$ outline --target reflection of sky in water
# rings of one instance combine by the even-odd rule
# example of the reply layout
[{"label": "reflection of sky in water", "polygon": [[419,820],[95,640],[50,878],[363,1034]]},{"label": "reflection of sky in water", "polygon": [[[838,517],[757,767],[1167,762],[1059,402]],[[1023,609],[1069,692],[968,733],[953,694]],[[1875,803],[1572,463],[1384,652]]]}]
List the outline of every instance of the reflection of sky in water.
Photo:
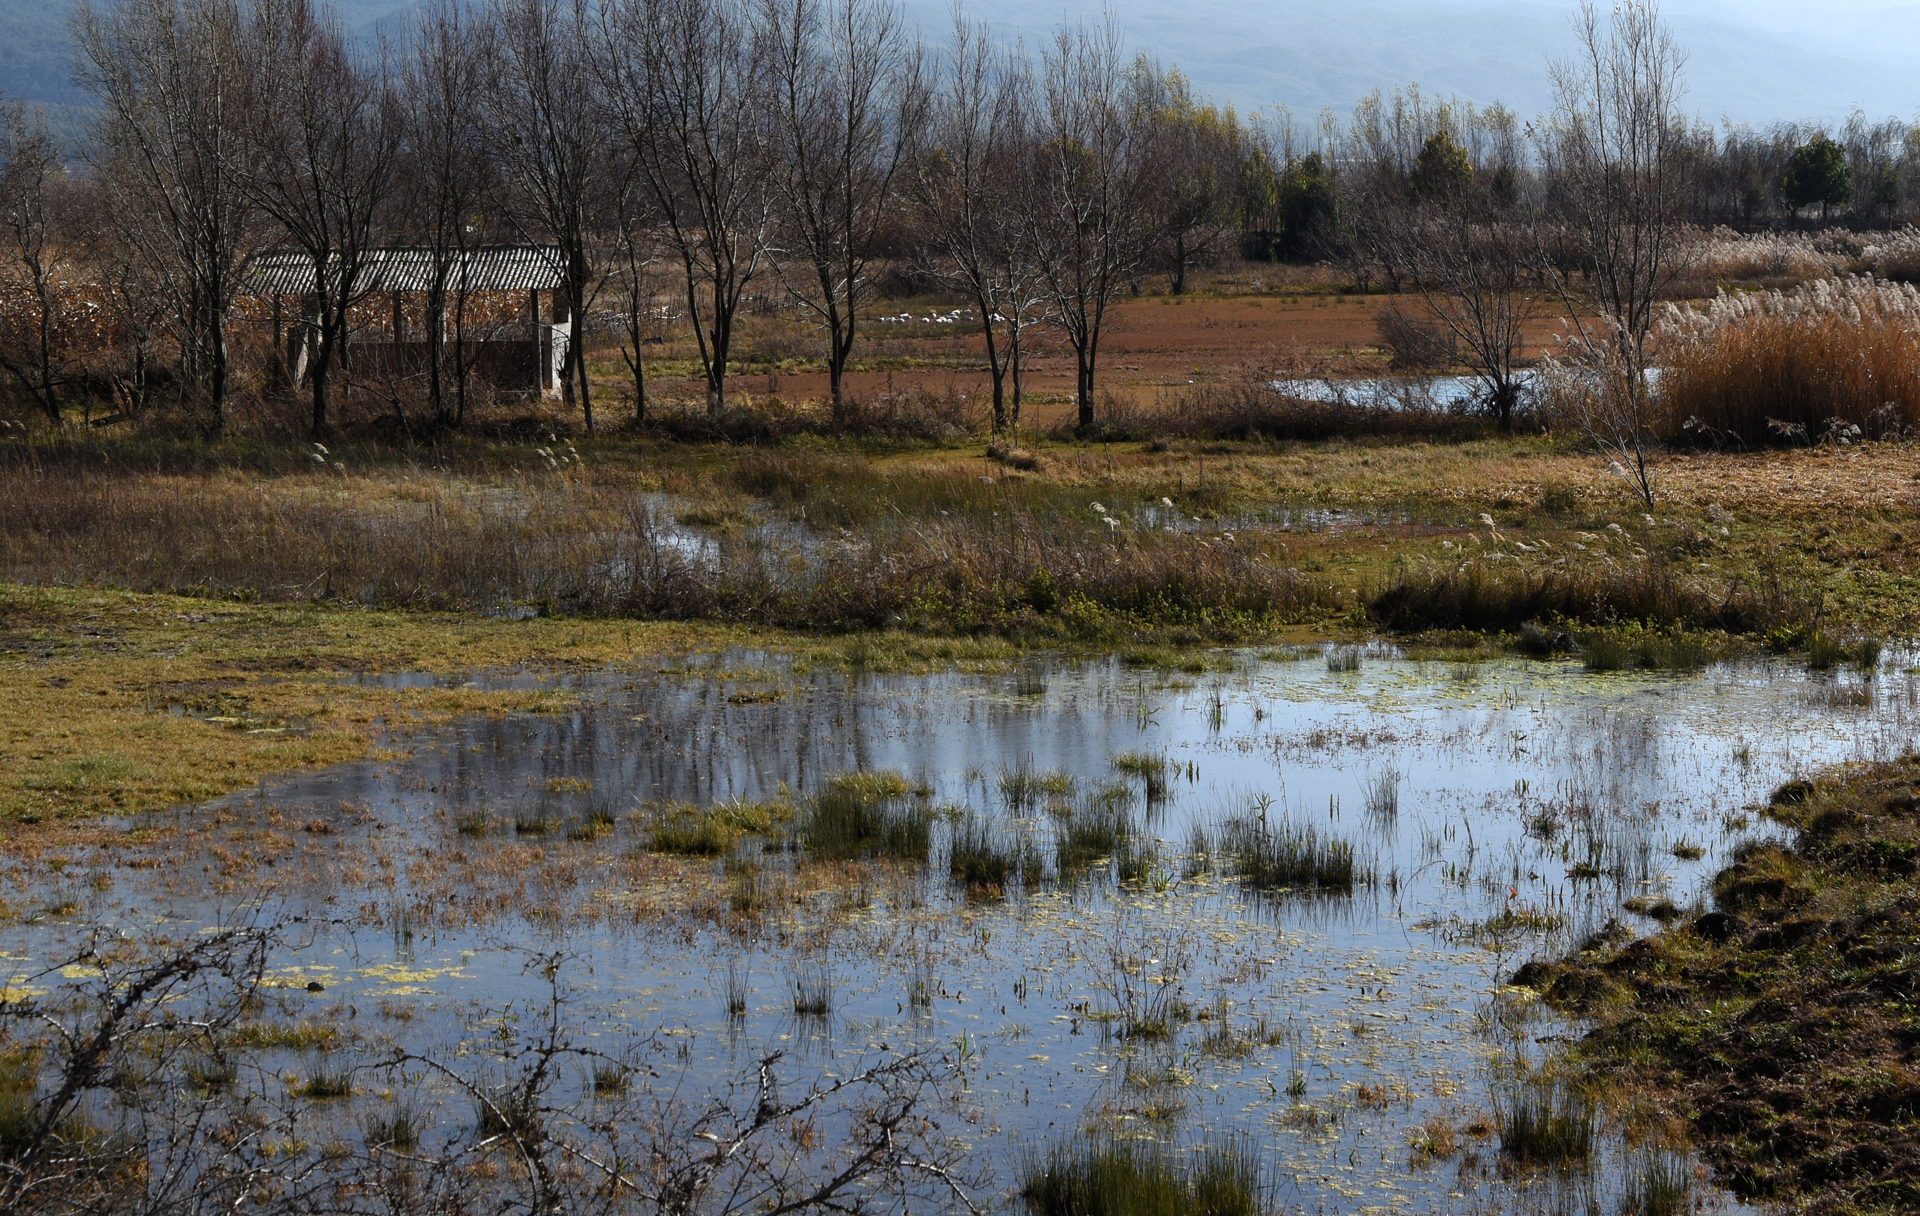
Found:
[{"label": "reflection of sky in water", "polygon": [[[1454,666],[1369,658],[1357,674],[1332,674],[1321,661],[1244,662],[1233,672],[1176,677],[1104,661],[1007,677],[787,675],[775,661],[733,654],[704,669],[572,677],[585,699],[571,714],[473,719],[406,738],[407,756],[287,779],[263,794],[286,817],[352,802],[374,824],[311,846],[392,859],[355,882],[283,897],[342,917],[372,910],[382,928],[329,928],[309,950],[280,962],[289,980],[326,982],[313,1011],[408,1000],[421,1014],[385,1029],[426,1042],[456,1034],[459,1015],[536,995],[520,969],[527,949],[571,948],[579,1014],[594,1035],[667,1027],[699,1079],[723,1079],[772,1047],[795,1051],[808,1069],[833,1069],[880,1043],[968,1044],[982,1120],[972,1133],[1005,1182],[1024,1151],[1104,1110],[1127,1126],[1177,1136],[1237,1128],[1262,1146],[1287,1209],[1453,1211],[1536,1207],[1548,1197],[1443,1163],[1411,1171],[1407,1136],[1432,1114],[1462,1122],[1486,1108],[1490,1026],[1505,1026],[1526,1044],[1564,1031],[1536,1007],[1499,993],[1502,979],[1531,953],[1555,950],[1616,915],[1624,898],[1661,893],[1686,907],[1735,842],[1765,828],[1742,813],[1786,777],[1848,758],[1896,755],[1914,738],[1916,683],[1893,665],[1871,682],[1755,662],[1693,676],[1587,675],[1572,663]],[[1125,750],[1166,754],[1178,776],[1148,829],[1168,843],[1165,889],[1047,888],[969,905],[939,882],[880,892],[820,945],[811,906],[745,942],[698,923],[626,922],[622,894],[589,865],[578,889],[533,890],[530,901],[574,918],[567,933],[515,918],[465,930],[393,927],[445,857],[489,847],[453,835],[460,814],[577,816],[594,804],[625,814],[647,799],[706,801],[807,790],[845,769],[896,769],[931,786],[940,800],[1003,814],[997,778],[1004,769],[1067,770],[1085,786],[1114,778],[1110,757]],[[1270,813],[1348,836],[1379,870],[1381,884],[1348,900],[1246,902],[1207,877],[1180,878],[1178,856],[1191,828],[1256,795],[1271,797]],[[1263,1017],[1274,1041],[1237,1060],[1200,1052],[1201,1021],[1164,1046],[1123,1046],[1100,1020],[1115,951],[1192,959],[1184,996],[1196,1010],[1218,1006],[1240,1027]],[[123,873],[103,914],[219,921],[189,865],[150,875]],[[829,1025],[796,1023],[788,990],[795,973],[819,965],[833,978],[837,1009]],[[1557,917],[1558,931],[1486,940],[1469,926],[1515,908]],[[11,957],[55,954],[60,925],[6,929]],[[747,1018],[729,1025],[722,998],[730,959],[752,985]],[[1589,841],[1613,842],[1601,879],[1570,877]],[[611,841],[550,847],[613,857],[637,843],[625,823]],[[1366,790],[1398,774],[1398,813],[1369,811]],[[913,1011],[905,995],[915,973],[941,989],[930,1011]],[[226,801],[242,833],[264,792]],[[1697,862],[1672,855],[1681,839],[1706,850]]]}]

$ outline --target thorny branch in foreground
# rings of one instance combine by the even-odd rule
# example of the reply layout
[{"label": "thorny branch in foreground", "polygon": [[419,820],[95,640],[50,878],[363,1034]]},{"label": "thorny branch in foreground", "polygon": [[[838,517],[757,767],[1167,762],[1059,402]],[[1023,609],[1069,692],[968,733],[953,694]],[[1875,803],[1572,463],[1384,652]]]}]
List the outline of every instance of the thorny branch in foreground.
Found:
[{"label": "thorny branch in foreground", "polygon": [[[943,1132],[939,1116],[952,1110],[954,1062],[911,1050],[811,1083],[797,1099],[782,1099],[776,1051],[720,1093],[694,1093],[686,1073],[646,1065],[665,1045],[651,1035],[614,1054],[572,1040],[562,954],[532,955],[527,968],[546,982],[546,995],[528,1009],[505,1007],[467,1025],[463,1046],[443,1055],[395,1048],[358,1064],[314,1070],[331,1079],[333,1096],[390,1091],[360,1102],[319,1103],[313,1076],[302,1087],[244,1049],[246,1022],[274,999],[263,983],[269,959],[288,948],[285,923],[222,930],[186,943],[140,943],[101,929],[81,948],[9,990],[19,999],[0,1000],[0,1209],[23,1216],[253,1211],[276,1213],[709,1213],[892,1212],[932,1205],[975,1213],[980,1180],[964,1169],[965,1149]],[[471,1104],[472,1118],[443,1118],[449,1092]],[[80,974],[88,983],[61,985],[51,999],[36,985]]]}]

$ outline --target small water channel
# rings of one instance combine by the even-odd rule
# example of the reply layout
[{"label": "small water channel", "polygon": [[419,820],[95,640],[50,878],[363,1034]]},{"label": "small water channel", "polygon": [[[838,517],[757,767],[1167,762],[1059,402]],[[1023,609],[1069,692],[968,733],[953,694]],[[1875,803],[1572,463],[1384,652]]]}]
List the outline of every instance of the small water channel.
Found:
[{"label": "small water channel", "polygon": [[[586,1036],[661,1035],[674,1044],[672,1084],[721,1087],[776,1050],[803,1075],[832,1076],[879,1052],[927,1046],[965,1059],[970,1150],[1008,1206],[1020,1165],[1041,1147],[1089,1127],[1181,1143],[1234,1135],[1257,1149],[1281,1212],[1615,1211],[1640,1150],[1610,1135],[1587,1170],[1504,1171],[1485,1123],[1502,1070],[1575,1031],[1504,980],[1531,955],[1560,951],[1612,922],[1645,933],[1657,922],[1627,908],[1688,914],[1733,847],[1771,830],[1754,809],[1779,782],[1844,760],[1899,755],[1920,735],[1920,681],[1897,654],[1871,673],[1753,660],[1691,674],[1587,674],[1574,662],[1419,663],[1373,649],[1349,671],[1319,652],[1238,654],[1226,669],[1175,674],[1103,661],[1031,664],[1012,676],[898,676],[789,669],[780,656],[738,652],[560,679],[536,672],[477,674],[470,683],[573,687],[582,697],[570,713],[473,718],[432,730],[395,730],[390,752],[128,827],[195,828],[177,840],[112,847],[7,879],[22,891],[67,885],[74,911],[0,928],[12,984],[103,923],[136,935],[271,913],[315,918],[302,946],[273,961],[286,1015],[353,1022],[426,1050],[457,1052],[493,1012],[532,1007],[546,987],[525,965],[534,952],[565,949],[571,1016]],[[726,893],[746,866],[716,858],[673,880],[646,853],[649,803],[797,799],[851,770],[899,772],[933,801],[1044,849],[1065,808],[1102,796],[1126,802],[1155,855],[1136,882],[1104,866],[1069,876],[1048,865],[988,896],[949,883],[943,858],[955,816],[940,820],[926,872],[807,881],[778,845],[749,841],[754,879],[787,892],[759,919],[726,916]],[[1254,893],[1195,858],[1195,833],[1239,812],[1347,842],[1371,879],[1347,893]],[[1123,1039],[1113,1018],[1130,981],[1170,994],[1184,1012],[1164,1040]],[[1463,1130],[1461,1152],[1420,1164],[1409,1146],[1432,1120]],[[1153,798],[1116,757],[1164,757],[1167,786]],[[795,984],[829,988],[830,1014],[796,1015]],[[1741,1210],[1701,1184],[1706,1210]]]}]

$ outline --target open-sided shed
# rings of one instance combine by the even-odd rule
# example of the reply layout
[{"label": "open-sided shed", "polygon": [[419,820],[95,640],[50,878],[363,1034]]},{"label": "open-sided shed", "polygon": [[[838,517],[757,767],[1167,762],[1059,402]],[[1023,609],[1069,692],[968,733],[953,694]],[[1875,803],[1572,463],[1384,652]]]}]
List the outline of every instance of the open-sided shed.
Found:
[{"label": "open-sided shed", "polygon": [[[425,370],[436,346],[422,319],[431,315],[425,304],[438,287],[444,292],[440,346],[446,352],[457,340],[463,365],[503,389],[558,394],[569,335],[564,260],[558,245],[490,245],[460,251],[408,246],[380,247],[362,252],[350,294],[360,302],[348,334],[346,364],[358,370],[405,374]],[[317,325],[314,299],[318,282],[313,258],[299,251],[274,251],[252,263],[246,294],[270,301],[275,350],[282,353],[288,375],[297,383],[304,376]],[[324,274],[344,274],[337,253]]]}]

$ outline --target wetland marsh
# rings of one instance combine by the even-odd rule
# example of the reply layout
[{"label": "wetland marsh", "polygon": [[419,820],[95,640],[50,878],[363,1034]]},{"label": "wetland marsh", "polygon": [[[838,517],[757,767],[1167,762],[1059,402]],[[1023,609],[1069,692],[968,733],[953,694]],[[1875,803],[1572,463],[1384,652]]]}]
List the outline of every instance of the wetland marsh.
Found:
[{"label": "wetland marsh", "polygon": [[[1521,964],[1605,935],[1642,934],[1706,910],[1707,886],[1740,844],[1775,832],[1756,809],[1780,783],[1841,763],[1905,755],[1920,735],[1920,686],[1902,653],[1814,672],[1797,660],[1737,659],[1691,674],[1587,671],[1577,660],[1417,661],[1377,645],[1210,652],[1182,669],[1037,655],[1000,674],[889,674],[797,663],[779,651],[731,649],[640,665],[361,678],[468,695],[544,693],[554,713],[492,712],[391,729],[372,758],[276,779],[201,805],[131,816],[71,847],[8,858],[4,969],[9,997],[55,1007],[100,977],[76,959],[105,932],[126,944],[276,924],[255,1002],[223,1034],[248,1088],[297,1112],[313,1146],[372,1143],[402,1117],[420,1145],[461,1144],[487,1131],[474,1088],[506,1082],[512,1043],[554,1018],[600,1062],[558,1084],[580,1125],[736,1088],[770,1057],[790,1088],[827,1084],[909,1057],[939,1068],[940,1143],[969,1188],[922,1196],[925,1206],[1013,1209],[1046,1153],[1099,1144],[1242,1151],[1256,1164],[1265,1208],[1287,1212],[1648,1211],[1648,1187],[1715,1211],[1741,1208],[1695,1172],[1674,1125],[1624,1119],[1554,1079],[1551,1049],[1579,1028],[1507,981]],[[826,1139],[858,1111],[822,1110]]]}]

